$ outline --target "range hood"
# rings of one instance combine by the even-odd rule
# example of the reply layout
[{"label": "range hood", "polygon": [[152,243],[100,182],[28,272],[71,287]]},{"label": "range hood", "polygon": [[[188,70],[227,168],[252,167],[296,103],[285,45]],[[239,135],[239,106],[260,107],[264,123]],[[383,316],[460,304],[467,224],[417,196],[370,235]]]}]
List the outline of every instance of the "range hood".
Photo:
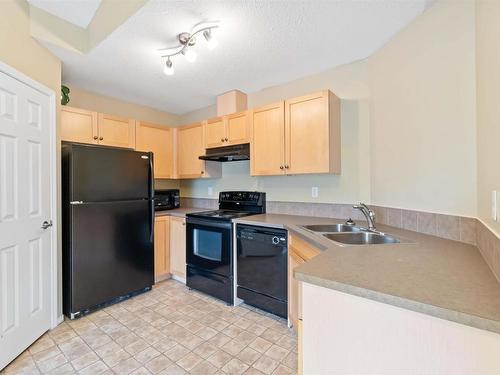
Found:
[{"label": "range hood", "polygon": [[237,161],[246,160],[250,160],[250,148],[248,143],[244,144],[229,146],[220,147],[208,149],[206,151],[206,155],[199,156],[199,159],[204,160],[223,162]]}]

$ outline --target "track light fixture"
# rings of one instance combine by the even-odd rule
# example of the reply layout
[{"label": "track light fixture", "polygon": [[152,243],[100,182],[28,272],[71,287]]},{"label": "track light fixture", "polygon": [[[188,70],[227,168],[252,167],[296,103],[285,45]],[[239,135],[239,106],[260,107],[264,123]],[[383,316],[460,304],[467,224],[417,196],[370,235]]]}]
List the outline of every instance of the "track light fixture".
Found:
[{"label": "track light fixture", "polygon": [[197,40],[196,37],[202,33],[206,41],[208,49],[213,50],[218,44],[218,42],[214,35],[214,30],[219,27],[219,21],[214,21],[210,22],[206,22],[196,25],[190,33],[186,32],[181,33],[178,35],[179,45],[175,47],[158,50],[165,61],[164,73],[167,75],[174,75],[174,70],[171,58],[180,54],[184,56],[188,62],[194,62],[197,58],[197,54],[193,47],[195,46]]}]

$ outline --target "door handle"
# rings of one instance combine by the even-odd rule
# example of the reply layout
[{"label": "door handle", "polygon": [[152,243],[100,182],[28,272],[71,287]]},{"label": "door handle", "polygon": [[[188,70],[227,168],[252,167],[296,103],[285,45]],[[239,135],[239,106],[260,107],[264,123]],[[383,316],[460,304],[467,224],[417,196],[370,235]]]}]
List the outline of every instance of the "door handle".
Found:
[{"label": "door handle", "polygon": [[53,226],[53,224],[52,220],[47,220],[49,221],[44,221],[42,224],[41,228],[45,230],[46,229],[47,229],[52,226]]}]

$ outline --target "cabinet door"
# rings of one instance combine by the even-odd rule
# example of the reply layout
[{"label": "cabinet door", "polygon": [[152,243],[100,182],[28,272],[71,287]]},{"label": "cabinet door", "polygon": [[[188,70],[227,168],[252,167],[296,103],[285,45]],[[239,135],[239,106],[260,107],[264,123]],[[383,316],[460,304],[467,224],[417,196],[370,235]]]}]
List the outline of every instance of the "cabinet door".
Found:
[{"label": "cabinet door", "polygon": [[184,280],[185,280],[186,276],[186,224],[184,218],[176,217],[172,216],[170,219],[170,273]]},{"label": "cabinet door", "polygon": [[154,243],[155,265],[155,281],[159,281],[166,278],[170,272],[170,235],[169,216],[163,216],[155,218],[155,226]]},{"label": "cabinet door", "polygon": [[136,150],[141,151],[151,151],[154,155],[154,178],[173,178],[173,172],[174,159],[173,150],[173,129],[164,126],[156,125],[138,121],[136,124]]},{"label": "cabinet door", "polygon": [[293,248],[289,248],[288,259],[288,319],[290,323],[296,331],[298,321],[301,317],[301,282],[293,277],[293,273],[294,269],[305,262],[304,260],[293,251]]},{"label": "cabinet door", "polygon": [[251,175],[277,175],[284,174],[284,103],[280,102],[275,104],[253,110],[250,115],[252,136],[251,149]]},{"label": "cabinet door", "polygon": [[196,178],[201,177],[204,173],[204,162],[198,158],[199,156],[204,154],[203,139],[203,132],[201,123],[189,126],[178,128],[178,141],[177,145],[178,149],[178,174],[179,178]]},{"label": "cabinet door", "polygon": [[98,128],[99,144],[111,146],[131,148],[135,148],[135,121],[133,120],[99,113],[98,118]]},{"label": "cabinet door", "polygon": [[297,367],[297,375],[303,375],[303,327],[303,323],[302,319],[299,319],[298,322],[297,332],[298,346],[298,357],[297,362],[298,360]]},{"label": "cabinet door", "polygon": [[240,113],[234,114],[227,116],[227,132],[228,144],[232,145],[236,144],[249,143],[249,131],[248,116],[247,112]]},{"label": "cabinet door", "polygon": [[203,125],[204,130],[205,148],[219,147],[227,144],[226,137],[226,122],[223,117],[219,117],[214,119],[208,120]]},{"label": "cabinet door", "polygon": [[61,139],[66,141],[98,144],[97,116],[97,112],[94,112],[80,109],[66,106],[61,106]]},{"label": "cabinet door", "polygon": [[315,173],[330,173],[330,130],[329,111],[328,90],[314,94],[292,99],[285,102],[285,145],[286,159],[285,166],[286,172],[292,174]]}]

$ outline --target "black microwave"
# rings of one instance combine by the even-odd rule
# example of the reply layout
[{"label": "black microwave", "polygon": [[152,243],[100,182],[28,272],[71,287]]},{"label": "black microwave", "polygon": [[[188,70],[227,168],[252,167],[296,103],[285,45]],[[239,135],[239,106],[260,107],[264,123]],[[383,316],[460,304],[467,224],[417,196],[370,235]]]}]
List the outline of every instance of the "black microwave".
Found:
[{"label": "black microwave", "polygon": [[180,207],[180,196],[179,189],[155,189],[154,196],[154,206],[156,211],[168,210],[178,208]]}]

